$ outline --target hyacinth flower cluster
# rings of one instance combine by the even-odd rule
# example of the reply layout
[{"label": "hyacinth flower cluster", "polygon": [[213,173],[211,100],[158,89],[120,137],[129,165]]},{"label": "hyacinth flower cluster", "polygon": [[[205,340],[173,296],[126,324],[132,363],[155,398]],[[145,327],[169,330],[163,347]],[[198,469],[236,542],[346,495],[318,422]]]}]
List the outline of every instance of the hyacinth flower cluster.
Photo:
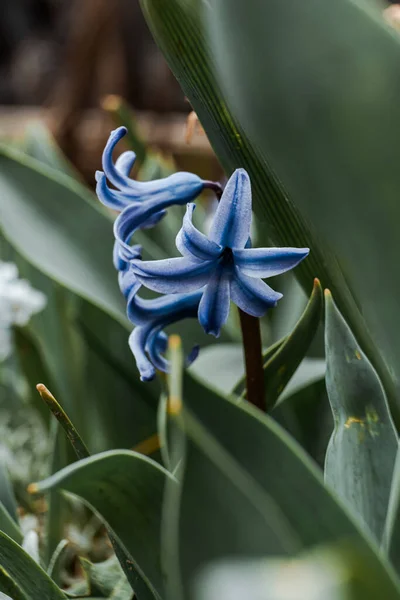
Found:
[{"label": "hyacinth flower cluster", "polygon": [[[132,151],[124,152],[114,164],[112,154],[117,142],[127,133],[123,126],[111,133],[103,154],[103,171],[96,172],[97,194],[102,204],[121,212],[114,223],[114,264],[118,272],[120,288],[126,299],[128,319],[136,326],[128,340],[143,381],[152,380],[156,370],[168,371],[168,363],[164,355],[167,343],[166,327],[184,318],[197,318],[205,331],[217,337],[228,318],[231,301],[247,314],[260,318],[283,296],[267,285],[263,279],[283,273],[295,267],[309,252],[309,248],[252,248],[250,237],[252,214],[251,184],[245,169],[237,169],[230,178],[222,194],[219,184],[203,180],[191,173],[181,172],[160,180],[141,183],[128,177],[136,156]],[[148,261],[142,260],[140,245],[130,245],[136,231],[156,225],[170,206],[187,204],[182,226],[176,237],[176,245],[182,257]],[[208,236],[200,232],[193,224],[194,200],[207,188],[213,190],[220,199]],[[138,294],[142,286],[162,294],[154,299],[144,299]],[[194,348],[187,358],[189,364],[197,356],[198,348]]]}]

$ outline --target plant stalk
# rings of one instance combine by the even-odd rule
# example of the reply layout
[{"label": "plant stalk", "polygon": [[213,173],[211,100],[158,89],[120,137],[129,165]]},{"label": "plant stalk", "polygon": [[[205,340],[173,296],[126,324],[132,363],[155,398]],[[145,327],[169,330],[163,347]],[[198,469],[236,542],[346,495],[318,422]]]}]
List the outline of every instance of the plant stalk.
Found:
[{"label": "plant stalk", "polygon": [[246,375],[247,400],[262,411],[266,412],[265,390],[263,369],[262,356],[262,349],[260,323],[258,318],[248,315],[240,309],[239,310],[244,352]]}]

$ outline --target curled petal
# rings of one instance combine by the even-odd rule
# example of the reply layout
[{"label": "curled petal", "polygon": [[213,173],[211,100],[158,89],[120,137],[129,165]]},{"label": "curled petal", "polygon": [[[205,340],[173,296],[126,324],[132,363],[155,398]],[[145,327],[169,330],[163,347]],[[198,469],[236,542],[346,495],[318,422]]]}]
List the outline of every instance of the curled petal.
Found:
[{"label": "curled petal", "polygon": [[[186,303],[173,306],[167,315],[135,328],[129,338],[129,344],[141,376],[141,381],[149,381],[155,377],[155,367],[163,371],[168,370],[168,363],[162,355],[164,335],[161,330],[175,322],[187,318],[193,318],[197,317],[198,307],[201,294],[187,296]],[[189,355],[189,360],[193,360],[197,354],[198,350],[196,346]]]},{"label": "curled petal", "polygon": [[250,235],[251,220],[252,216],[251,210],[252,206],[251,188],[249,176],[244,169],[237,169],[230,178],[225,188],[215,214],[213,222],[210,231],[209,239],[221,246],[232,248],[244,248]]},{"label": "curled petal", "polygon": [[142,247],[138,245],[131,246],[127,245],[122,246],[118,240],[115,240],[113,250],[113,263],[115,268],[119,271],[124,271],[128,266],[130,260],[139,259],[141,258]]},{"label": "curled petal", "polygon": [[155,376],[156,370],[146,353],[146,346],[147,340],[151,333],[151,325],[147,325],[140,327],[136,327],[129,337],[129,346],[135,358],[136,364],[140,374],[140,379],[143,381],[151,381]]},{"label": "curled petal", "polygon": [[113,190],[108,187],[105,174],[101,171],[97,171],[95,175],[96,181],[96,193],[98,197],[102,204],[112,209],[117,211],[121,211],[127,206],[132,203],[132,201],[127,194],[125,194],[119,191]]},{"label": "curled petal", "polygon": [[187,305],[193,302],[198,304],[202,295],[202,291],[198,290],[189,294],[170,294],[153,299],[142,299],[137,293],[139,288],[136,281],[136,285],[133,285],[127,299],[127,315],[129,320],[136,325],[142,325],[156,319],[164,318],[170,313],[185,309]]},{"label": "curled petal", "polygon": [[128,177],[128,174],[126,170],[129,163],[129,158],[124,158],[122,163],[123,169],[117,167],[121,167],[121,163],[118,165],[113,162],[112,155],[114,148],[126,133],[126,127],[121,127],[111,132],[103,153],[102,163],[104,172],[109,181],[119,189],[130,194],[131,200],[142,201],[157,198],[161,199],[172,198],[183,198],[185,202],[192,200],[204,189],[204,181],[196,175],[186,172],[181,172],[173,174],[166,178],[145,182],[137,181]]},{"label": "curled petal", "polygon": [[246,275],[237,267],[235,267],[234,275],[232,279],[230,289],[232,301],[243,311],[248,314],[257,317],[261,317],[271,308],[276,306],[278,300],[282,298],[282,294],[274,291],[273,289],[260,279],[253,278]]},{"label": "curled petal", "polygon": [[240,268],[243,273],[252,277],[257,277],[266,278],[281,274],[297,266],[309,253],[309,248],[250,248],[248,249],[234,249],[233,253],[235,265]]},{"label": "curled petal", "polygon": [[[124,192],[110,189],[107,184],[106,178],[103,172],[97,170],[96,175],[97,186],[96,184],[96,193],[102,204],[115,211],[123,211],[128,206],[136,205],[140,206],[141,202],[136,200],[132,200],[131,196]],[[146,219],[142,219],[138,224],[137,229],[142,229],[149,228],[157,224],[166,213],[165,209],[153,213]]]},{"label": "curled petal", "polygon": [[230,281],[232,274],[231,269],[226,269],[221,263],[214,271],[205,289],[199,305],[199,321],[206,333],[219,337],[221,328],[226,322],[229,315],[230,301]]},{"label": "curled petal", "polygon": [[168,336],[162,331],[157,329],[150,335],[146,345],[146,351],[154,367],[160,371],[164,372],[168,372],[169,363],[167,359],[163,355],[167,349],[168,341]]},{"label": "curled petal", "polygon": [[210,240],[193,225],[192,220],[193,212],[195,208],[195,204],[189,202],[183,221],[183,225],[176,238],[176,246],[183,256],[194,257],[201,260],[212,260],[217,258],[220,256],[222,249],[218,244]]},{"label": "curled petal", "polygon": [[126,246],[129,253],[129,242],[133,234],[138,230],[143,228],[143,224],[149,222],[156,214],[163,213],[163,211],[173,205],[180,205],[186,203],[186,198],[170,197],[163,198],[156,197],[145,202],[141,203],[133,203],[125,208],[121,214],[117,218],[114,223],[114,236],[119,242],[121,246]]},{"label": "curled petal", "polygon": [[[146,346],[146,351],[153,365],[160,371],[168,373],[170,369],[170,363],[163,355],[167,349],[168,337],[163,331],[153,333]],[[194,345],[185,360],[186,367],[188,367],[195,361],[199,354],[199,345]]]},{"label": "curled petal", "polygon": [[207,283],[213,270],[216,266],[216,261],[198,261],[190,260],[185,257],[176,258],[153,261],[133,261],[132,266],[138,280],[149,289],[161,293],[184,293],[196,290],[204,287]]}]

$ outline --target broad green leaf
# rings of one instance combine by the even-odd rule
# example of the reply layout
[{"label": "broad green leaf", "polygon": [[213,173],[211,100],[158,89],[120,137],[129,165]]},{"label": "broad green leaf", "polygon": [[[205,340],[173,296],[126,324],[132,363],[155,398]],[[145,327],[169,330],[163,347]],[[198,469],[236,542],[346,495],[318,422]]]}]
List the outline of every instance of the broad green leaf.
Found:
[{"label": "broad green leaf", "polygon": [[[383,19],[381,5],[350,0],[327,2],[309,0],[306,4],[295,1],[255,0],[249,5],[238,0],[218,0],[205,9],[214,50],[217,73],[229,105],[272,176],[283,185],[289,200],[318,237],[308,236],[311,254],[325,253],[327,260],[324,267],[314,270],[325,286],[331,288],[340,310],[365,352],[370,352],[360,318],[362,313],[369,334],[397,384],[399,377],[400,339],[393,324],[397,322],[400,285],[397,257],[400,251],[400,243],[398,234],[400,174],[395,156],[398,143],[397,131],[400,124],[398,63],[400,55],[400,36]],[[386,388],[387,368],[383,379],[382,363],[374,352],[373,361]],[[265,205],[272,203],[266,191]],[[397,402],[395,420],[399,415]]]},{"label": "broad green leaf", "polygon": [[[144,440],[155,432],[158,389],[156,384],[143,385],[140,381],[133,357],[128,345],[128,332],[126,328],[101,309],[69,292],[48,278],[15,252],[8,246],[3,249],[2,258],[16,262],[21,275],[46,294],[48,302],[43,312],[33,317],[27,327],[20,333],[30,340],[19,343],[20,355],[23,359],[21,364],[34,394],[35,404],[39,398],[34,387],[39,382],[45,383],[53,392],[83,436],[92,453],[116,447],[131,447]],[[114,402],[110,404],[110,397],[114,397]]]},{"label": "broad green leaf", "polygon": [[107,449],[122,447],[132,448],[154,434],[157,428],[157,409],[159,390],[157,382],[144,385],[140,380],[133,356],[128,345],[128,333],[123,326],[101,310],[85,302],[81,307],[75,324],[85,343],[86,373],[86,395],[84,403],[84,416],[89,423],[89,432],[82,430],[82,434],[92,453],[103,451]]},{"label": "broad green leaf", "polygon": [[[392,409],[396,409],[396,420],[400,424],[400,410],[397,403],[397,393],[390,374],[365,327],[364,320],[353,296],[354,281],[350,278],[351,288],[343,273],[348,274],[343,261],[337,262],[345,249],[340,247],[336,256],[327,242],[335,233],[350,232],[346,243],[355,244],[345,258],[353,263],[359,255],[358,236],[353,233],[360,224],[360,214],[366,218],[363,193],[356,196],[361,208],[356,211],[356,222],[346,222],[336,209],[339,197],[343,207],[351,209],[351,201],[344,202],[343,191],[331,174],[331,159],[325,161],[329,193],[310,196],[306,187],[307,200],[315,203],[304,219],[299,210],[304,207],[295,191],[290,190],[267,156],[252,144],[227,104],[221,90],[221,82],[227,75],[223,66],[217,77],[215,52],[210,46],[205,22],[214,21],[215,38],[221,39],[222,32],[227,32],[224,42],[230,62],[229,67],[237,75],[235,81],[240,89],[235,92],[238,99],[247,94],[257,105],[258,111],[247,110],[265,144],[270,142],[263,123],[274,122],[283,155],[287,157],[294,155],[293,163],[306,182],[314,175],[322,180],[321,169],[315,166],[323,156],[322,144],[315,143],[311,164],[304,168],[303,163],[310,156],[304,149],[309,147],[310,131],[309,122],[317,123],[312,132],[320,132],[314,109],[308,111],[309,119],[301,118],[301,129],[306,138],[296,145],[281,135],[282,127],[288,128],[292,125],[287,113],[289,102],[294,104],[293,115],[300,115],[298,107],[316,96],[304,92],[311,79],[298,76],[299,70],[279,65],[278,61],[300,56],[297,48],[287,51],[294,41],[300,44],[299,36],[303,35],[305,41],[317,44],[310,55],[320,61],[323,75],[312,76],[311,81],[315,86],[328,84],[336,88],[329,92],[328,97],[342,96],[342,88],[335,79],[324,75],[330,57],[323,57],[319,44],[323,37],[324,45],[334,34],[341,37],[343,21],[352,39],[349,45],[357,46],[356,37],[349,22],[344,16],[335,29],[325,12],[325,5],[312,0],[318,7],[312,10],[301,3],[285,2],[259,0],[251,3],[251,11],[247,11],[247,3],[234,0],[226,1],[226,14],[218,22],[217,4],[196,0],[141,0],[143,13],[156,41],[197,114],[216,154],[228,174],[238,167],[246,167],[251,177],[255,212],[263,220],[271,238],[277,246],[311,247],[311,255],[294,270],[308,294],[311,290],[312,281],[316,277],[335,294],[339,306],[366,352],[370,354],[388,393]],[[369,246],[365,261],[366,272],[358,271],[356,280],[362,279],[363,293],[357,300],[367,297],[375,301],[376,293],[370,291],[381,288],[369,286],[371,264],[375,264],[379,254],[384,264],[377,270],[384,279],[387,252],[376,252],[371,257],[375,233],[367,232],[364,237]],[[281,96],[275,91],[283,86],[282,74],[287,72],[297,79],[301,100],[287,87]],[[262,35],[258,38],[243,39],[242,22],[248,24],[254,16]],[[379,155],[380,162],[398,169],[392,149],[378,133],[385,147]],[[297,26],[301,19],[294,15],[302,12],[313,20],[314,37]],[[248,58],[249,50],[260,38],[273,49]],[[273,108],[268,110],[260,90],[260,82],[276,99]],[[266,13],[271,7],[283,13],[274,19],[269,12],[262,20],[256,11],[261,5]],[[329,4],[330,12],[339,11],[338,7],[346,3],[356,12],[360,10],[349,0]],[[328,232],[315,229],[314,211],[323,218]],[[285,24],[285,32],[290,28],[289,42],[282,43],[279,29]],[[245,82],[260,65],[262,71],[252,81],[251,91]],[[371,40],[367,51],[361,46],[358,51],[367,60],[374,45]],[[373,94],[372,75],[364,67],[365,80]],[[362,103],[371,108],[372,103],[365,103],[362,91],[360,98],[353,104],[356,111]],[[320,14],[323,27],[329,28],[329,33],[322,37],[319,21],[315,16]],[[394,137],[396,131],[389,116],[385,121]],[[365,180],[364,173],[374,173],[374,165],[360,172],[360,177]],[[397,59],[389,61],[395,72],[391,78],[396,81]],[[375,112],[380,123],[382,114],[391,115],[391,110]],[[353,76],[345,90],[356,89]],[[347,131],[347,125],[335,129],[335,135]],[[332,136],[328,131],[323,144],[329,144]],[[351,143],[339,157],[351,153]],[[267,75],[262,70],[267,64],[272,65]],[[339,70],[346,76],[347,71],[340,62]],[[378,200],[381,194],[370,191],[371,196]],[[398,307],[391,317],[390,323],[395,322]],[[389,221],[394,229],[397,222],[395,217]],[[238,77],[237,64],[244,68]],[[284,48],[285,52],[276,53],[276,47]],[[347,189],[353,198],[353,189],[350,184]],[[370,146],[375,157],[375,141]],[[273,85],[271,72],[273,67],[275,76]],[[386,294],[378,294],[382,303]],[[267,34],[267,26],[271,28],[273,34]],[[379,68],[377,77],[386,70]],[[372,317],[368,324],[372,330]],[[394,92],[389,98],[397,98]],[[392,210],[398,203],[393,201]],[[389,252],[395,258],[396,252]]]},{"label": "broad green leaf", "polygon": [[[58,422],[65,434],[77,459],[80,460],[90,457],[90,453],[84,441],[64,410],[51,393],[42,383],[36,387],[42,398],[53,414],[56,418]],[[118,540],[113,536],[112,532],[108,531],[110,541],[114,549],[116,556],[122,567],[133,588],[137,581],[137,574],[133,567],[129,554]],[[49,565],[49,571],[57,551],[58,545],[52,555]],[[55,490],[50,490],[53,497],[56,492]]]},{"label": "broad green leaf", "polygon": [[[40,382],[45,383],[51,387],[62,402],[75,422],[79,423],[80,427],[84,427],[83,416],[83,410],[85,394],[85,387],[82,381],[85,364],[82,344],[74,326],[74,322],[79,307],[78,298],[41,272],[16,251],[3,237],[0,232],[0,250],[1,259],[14,262],[18,268],[20,277],[28,280],[33,287],[43,292],[47,299],[47,304],[43,311],[33,316],[28,324],[21,333],[28,339],[22,344],[19,334],[16,338],[21,362],[21,368],[25,371],[25,375],[35,394],[35,385]],[[36,376],[44,376],[44,380],[31,380]],[[23,356],[27,350],[27,357]]]},{"label": "broad green leaf", "polygon": [[173,480],[172,476],[159,465],[146,457],[137,453],[123,450],[102,453],[69,466],[35,486],[35,491],[42,492],[52,489],[58,489],[73,493],[79,496],[94,510],[102,516],[118,541],[130,556],[134,568],[139,577],[135,589],[139,599],[160,598],[163,594],[163,576],[160,559],[160,536],[162,499],[165,483]]},{"label": "broad green leaf", "polygon": [[325,468],[325,480],[331,487],[350,507],[357,519],[373,533],[379,543],[381,539],[387,511],[394,465],[398,444],[397,434],[392,421],[384,391],[375,370],[359,346],[350,329],[335,305],[330,293],[326,290],[326,318],[325,341],[327,366],[326,383],[328,396],[334,419],[334,430],[327,450]]},{"label": "broad green leaf", "polygon": [[[171,511],[169,517],[179,528],[179,552],[182,578],[185,588],[190,585],[194,572],[210,560],[242,554],[255,556],[279,554],[278,547],[273,548],[273,542],[286,542],[286,553],[293,554],[300,549],[343,540],[352,541],[360,546],[382,577],[386,578],[389,586],[396,590],[391,573],[380,561],[377,550],[366,533],[365,537],[345,509],[324,485],[322,475],[300,447],[269,417],[244,402],[239,404],[207,390],[192,378],[187,377],[184,392],[184,408],[181,416],[189,441],[184,474],[180,510]],[[236,499],[238,490],[252,502],[263,496],[264,508],[269,497],[269,517],[277,529],[282,519],[287,525],[292,537],[259,536],[260,518],[248,520],[248,505],[242,501],[241,511]],[[271,503],[279,513],[271,512]],[[195,538],[196,544],[189,543]]]},{"label": "broad green leaf", "polygon": [[266,558],[255,560],[247,558],[234,561],[223,561],[208,566],[197,579],[197,591],[196,600],[222,600],[246,598],[265,600],[372,600],[381,597],[389,600],[398,600],[398,593],[392,587],[387,585],[387,580],[376,573],[373,564],[356,548],[349,545],[335,546],[329,547],[318,547],[313,551],[301,554],[294,559]]},{"label": "broad green leaf", "polygon": [[[22,591],[28,600],[59,600],[67,598],[64,594],[55,584],[41,568],[19,545],[6,535],[0,532],[0,564],[1,566]],[[2,578],[0,578],[0,591],[2,588]]]},{"label": "broad green leaf", "polygon": [[0,600],[28,600],[27,597],[16,583],[0,565],[0,589],[3,590],[0,594]]},{"label": "broad green leaf", "polygon": [[[168,597],[178,600],[192,598],[193,575],[210,560],[244,555],[261,556],[265,554],[278,555],[289,555],[298,551],[300,547],[296,536],[279,507],[254,479],[223,450],[217,440],[212,436],[196,421],[185,415],[183,425],[179,399],[170,397],[169,413],[172,432],[171,447],[174,455],[180,455],[179,475],[182,486],[167,486],[163,538],[163,556],[169,579]],[[199,436],[203,442],[199,449],[198,440]],[[184,437],[190,431],[189,438]]]},{"label": "broad green leaf", "polygon": [[83,186],[69,177],[50,168],[14,149],[0,146],[0,226],[5,237],[23,256],[44,273],[126,324],[124,302],[119,290],[112,262],[113,239],[112,224],[103,211],[91,202],[91,193]]}]

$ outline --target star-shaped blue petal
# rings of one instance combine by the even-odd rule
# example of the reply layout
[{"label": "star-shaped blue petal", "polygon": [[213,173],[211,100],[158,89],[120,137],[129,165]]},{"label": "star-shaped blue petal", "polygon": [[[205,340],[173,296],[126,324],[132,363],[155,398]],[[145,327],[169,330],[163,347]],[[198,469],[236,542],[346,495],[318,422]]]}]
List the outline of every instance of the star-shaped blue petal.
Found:
[{"label": "star-shaped blue petal", "polygon": [[175,294],[184,294],[199,289],[203,290],[198,312],[199,320],[206,332],[218,336],[229,315],[229,308],[231,300],[244,311],[255,316],[261,316],[283,296],[270,288],[262,279],[283,273],[293,268],[310,253],[308,248],[247,248],[250,233],[251,221],[251,187],[247,172],[243,169],[237,169],[228,182],[220,201],[208,237],[196,229],[192,221],[195,204],[188,204],[182,227],[176,239],[176,244],[183,257],[154,261],[133,260],[130,266],[138,281],[150,289],[160,293]]}]

